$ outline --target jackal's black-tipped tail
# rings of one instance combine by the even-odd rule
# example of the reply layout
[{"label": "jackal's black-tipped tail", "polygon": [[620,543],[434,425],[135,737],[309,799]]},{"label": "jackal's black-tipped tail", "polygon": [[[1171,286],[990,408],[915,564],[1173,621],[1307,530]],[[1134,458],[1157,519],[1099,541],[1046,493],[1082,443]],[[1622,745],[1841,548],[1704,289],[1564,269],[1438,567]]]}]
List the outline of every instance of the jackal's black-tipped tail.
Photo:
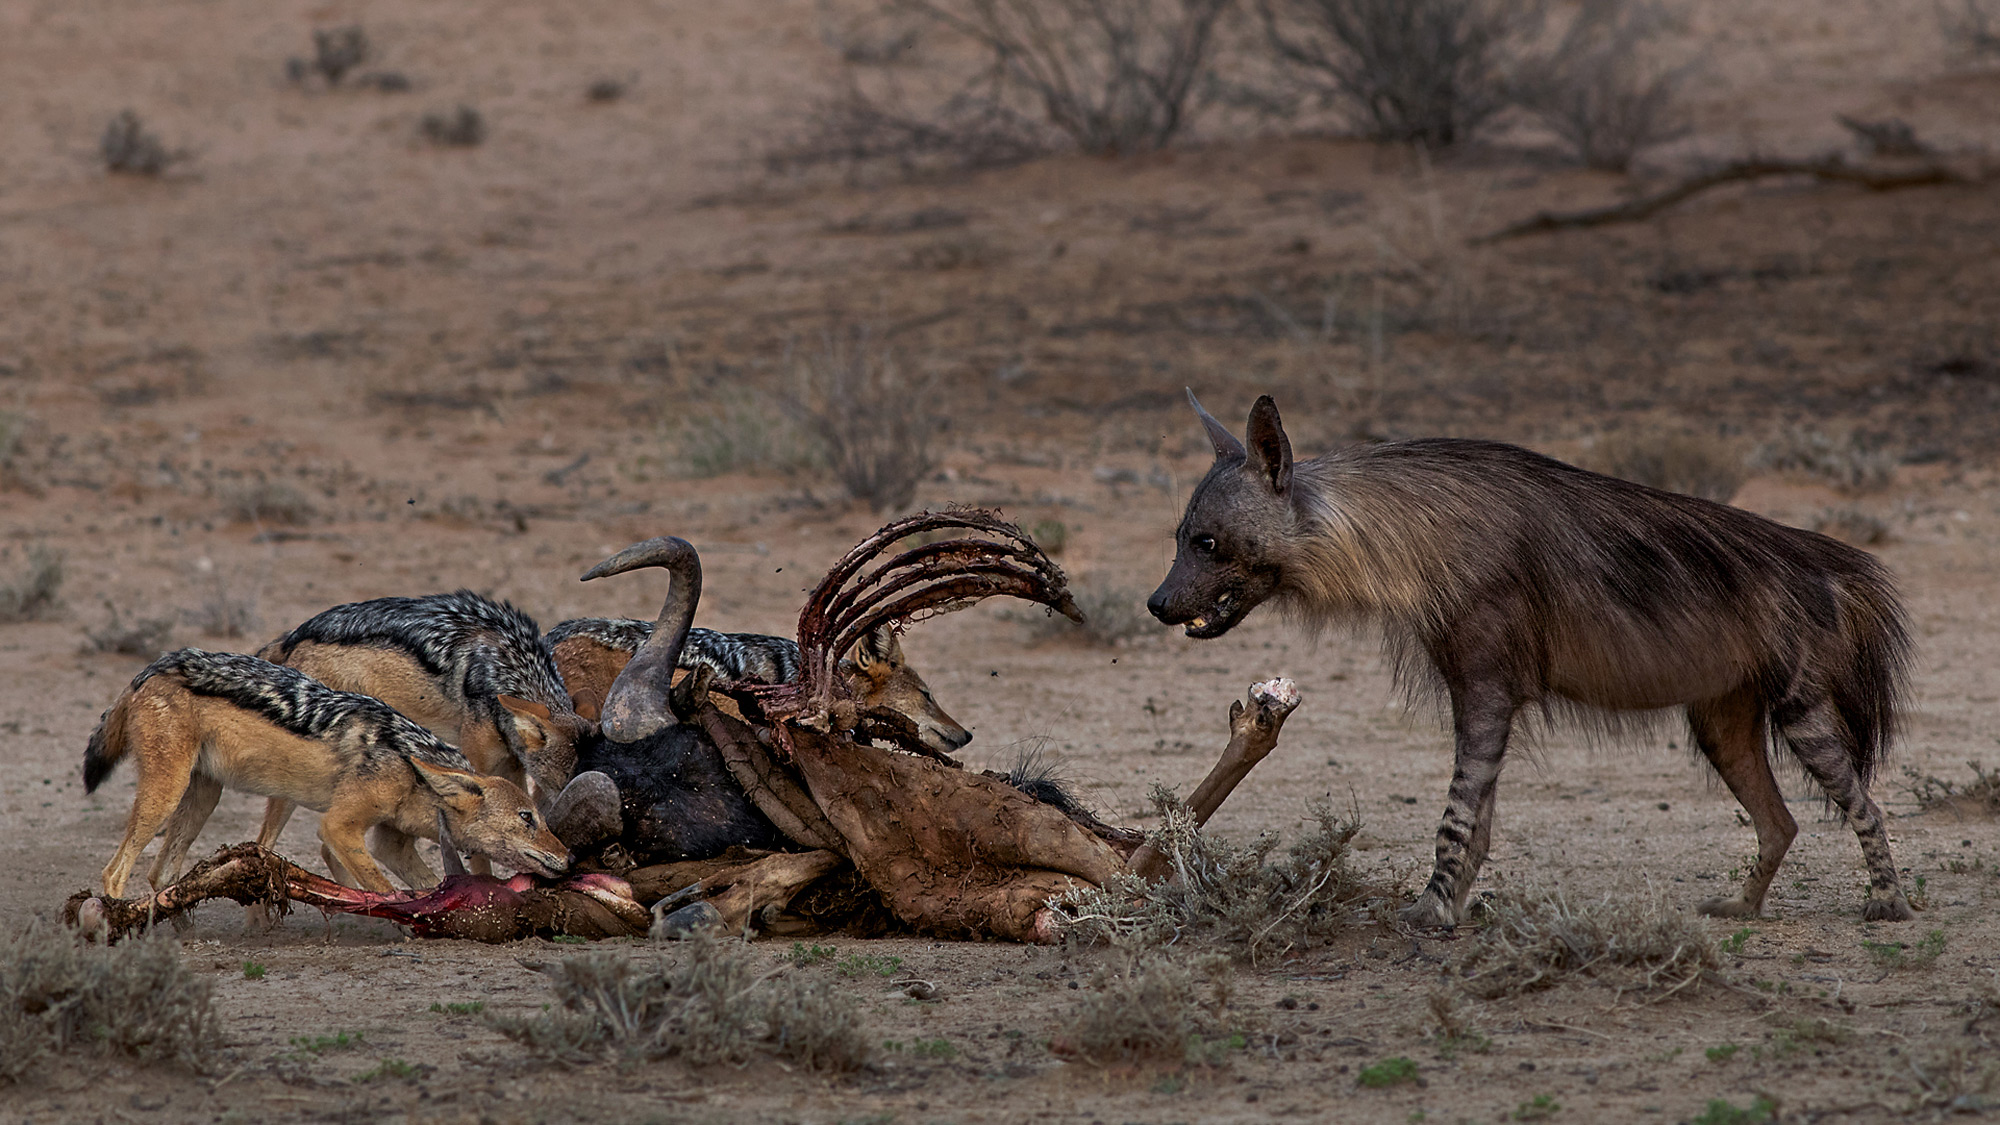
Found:
[{"label": "jackal's black-tipped tail", "polygon": [[125,718],[129,694],[122,697],[103,715],[97,728],[93,731],[86,748],[83,765],[83,780],[87,794],[94,792],[124,756],[127,748],[125,734]]}]

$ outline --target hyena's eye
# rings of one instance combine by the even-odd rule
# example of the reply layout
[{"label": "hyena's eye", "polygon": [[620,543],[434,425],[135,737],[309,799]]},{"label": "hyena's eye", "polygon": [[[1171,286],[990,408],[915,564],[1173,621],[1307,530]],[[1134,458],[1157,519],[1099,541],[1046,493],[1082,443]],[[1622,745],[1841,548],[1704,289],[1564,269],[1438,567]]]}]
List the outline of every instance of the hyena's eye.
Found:
[{"label": "hyena's eye", "polygon": [[1198,552],[1206,554],[1214,553],[1217,545],[1214,537],[1207,535],[1195,536],[1190,545]]}]

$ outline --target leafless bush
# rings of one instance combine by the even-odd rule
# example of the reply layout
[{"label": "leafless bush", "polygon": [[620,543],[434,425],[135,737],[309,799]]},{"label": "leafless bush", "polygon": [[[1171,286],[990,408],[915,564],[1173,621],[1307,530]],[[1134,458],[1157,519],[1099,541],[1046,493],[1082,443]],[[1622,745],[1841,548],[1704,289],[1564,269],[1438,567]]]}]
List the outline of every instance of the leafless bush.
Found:
[{"label": "leafless bush", "polygon": [[27,549],[26,566],[19,578],[0,586],[0,625],[41,619],[51,615],[60,604],[59,594],[65,575],[63,555],[45,546],[39,545]]},{"label": "leafless bush", "polygon": [[1956,0],[1955,4],[1940,1],[1938,9],[1940,24],[1947,40],[1975,54],[2000,54],[2000,7],[1991,0]]},{"label": "leafless bush", "polygon": [[477,109],[461,104],[452,113],[434,112],[425,114],[420,123],[422,134],[434,144],[445,147],[475,147],[484,142],[487,130],[483,117]]},{"label": "leafless bush", "polygon": [[135,938],[111,947],[86,944],[67,931],[55,931],[38,920],[0,944],[0,1082],[20,1083],[51,1054],[82,1048],[175,1063],[201,1072],[208,1068],[220,1043],[220,1023],[212,1005],[210,982],[188,969],[172,936]]},{"label": "leafless bush", "polygon": [[1978,761],[1968,761],[1967,765],[1975,777],[1971,782],[1959,782],[1921,773],[1913,768],[1904,766],[1905,788],[1925,811],[1939,808],[1964,805],[1973,806],[1989,814],[2000,815],[2000,768],[1990,772]]},{"label": "leafless bush", "polygon": [[1691,433],[1650,431],[1638,433],[1623,432],[1608,434],[1601,438],[1591,458],[1592,466],[1609,475],[1652,487],[1727,503],[1740,488],[1746,476],[1742,451],[1725,440]]},{"label": "leafless bush", "polygon": [[1696,920],[1653,899],[1605,901],[1579,908],[1558,891],[1504,894],[1489,907],[1492,919],[1454,968],[1461,988],[1484,999],[1518,995],[1580,976],[1602,977],[1627,990],[1660,990],[1668,996],[1720,971],[1720,957],[1714,942]]},{"label": "leafless bush", "polygon": [[100,629],[85,629],[86,651],[152,657],[166,649],[176,617],[173,613],[159,617],[128,617],[114,604],[107,599],[104,604],[109,614],[108,620]]},{"label": "leafless bush", "polygon": [[238,483],[223,490],[224,509],[230,518],[246,522],[289,525],[302,525],[311,521],[317,513],[314,504],[299,488],[283,480],[260,479]]},{"label": "leafless bush", "polygon": [[1171,862],[1174,877],[1155,884],[1129,876],[1112,878],[1104,887],[1074,891],[1057,902],[1069,937],[1082,942],[1151,943],[1194,937],[1207,938],[1252,962],[1337,933],[1352,923],[1358,905],[1369,889],[1349,866],[1349,847],[1360,826],[1357,810],[1344,819],[1325,803],[1308,808],[1313,823],[1282,860],[1269,861],[1280,840],[1275,832],[1265,832],[1248,846],[1236,847],[1199,830],[1189,809],[1164,788],[1156,786],[1152,795],[1163,825],[1148,838]]},{"label": "leafless bush", "polygon": [[974,168],[1018,162],[1060,147],[1107,155],[1152,151],[1170,144],[1188,125],[1215,52],[1217,26],[1234,0],[909,0],[884,10],[921,25],[889,24],[903,30],[856,55],[853,41],[839,47],[850,62],[877,67],[905,56],[919,37],[935,32],[970,50],[980,61],[970,69],[954,65],[954,75],[971,75],[938,96],[913,96],[896,75],[876,74],[865,84],[853,73],[842,90],[816,107],[801,137],[770,157],[778,169],[891,160],[907,166],[933,160]]},{"label": "leafless bush", "polygon": [[799,390],[793,409],[824,450],[830,470],[851,496],[878,512],[905,508],[913,500],[917,484],[936,466],[933,441],[943,422],[936,409],[937,396],[933,382],[906,377],[892,352],[864,330],[833,330],[824,333],[819,347],[795,356]]},{"label": "leafless bush", "polygon": [[1258,0],[1265,42],[1283,67],[1320,104],[1341,107],[1369,138],[1445,147],[1468,138],[1508,103],[1507,64],[1523,38],[1540,24],[1540,0]]},{"label": "leafless bush", "polygon": [[1834,434],[1794,426],[1761,445],[1751,456],[1751,467],[1763,470],[1796,472],[1818,478],[1847,491],[1863,491],[1887,486],[1893,476],[1898,459],[1886,449],[1871,447],[1852,433]]},{"label": "leafless bush", "polygon": [[608,103],[621,100],[628,91],[628,84],[625,80],[613,78],[603,78],[594,81],[586,88],[585,95],[588,101],[596,103]]},{"label": "leafless bush", "polygon": [[1880,518],[1853,508],[1827,508],[1815,515],[1811,523],[1812,530],[1857,546],[1876,546],[1889,541],[1890,533],[1887,523]]},{"label": "leafless bush", "polygon": [[910,61],[921,40],[926,26],[922,16],[904,4],[890,3],[858,16],[843,18],[835,14],[827,0],[820,0],[820,40],[845,63],[856,66],[883,67]]},{"label": "leafless bush", "polygon": [[148,130],[134,111],[127,109],[122,111],[109,122],[100,138],[99,152],[107,170],[113,173],[152,176],[160,175],[173,163],[185,158],[185,153],[169,151],[155,134]]},{"label": "leafless bush", "polygon": [[1898,117],[1870,121],[1857,119],[1843,114],[1836,116],[1836,120],[1859,140],[1869,155],[1890,158],[1918,157],[1926,155],[1930,150],[1918,137],[1913,127]]},{"label": "leafless bush", "polygon": [[1134,587],[1102,583],[1087,577],[1070,584],[1072,596],[1085,618],[1081,625],[1036,607],[1025,610],[1007,610],[1007,614],[1022,622],[1036,639],[1076,639],[1089,644],[1111,647],[1125,641],[1158,632],[1160,627],[1145,609],[1146,591]]},{"label": "leafless bush", "polygon": [[1641,48],[1666,25],[1664,10],[1652,4],[1630,0],[1587,0],[1556,47],[1543,57],[1530,57],[1518,66],[1519,77],[1510,83],[1512,99],[1561,138],[1589,168],[1625,172],[1640,150],[1685,135],[1690,127],[1676,100],[1690,69],[1649,66]]},{"label": "leafless bush", "polygon": [[[1147,1060],[1179,1062],[1189,1058],[1205,1021],[1204,1014],[1219,1014],[1226,999],[1226,963],[1220,957],[1193,957],[1160,949],[1121,949],[1115,953],[1113,962],[1098,968],[1066,1025],[1068,1032],[1051,1044],[1057,1051],[1104,1062]],[[1211,976],[1210,996],[1202,997],[1197,975]]]}]

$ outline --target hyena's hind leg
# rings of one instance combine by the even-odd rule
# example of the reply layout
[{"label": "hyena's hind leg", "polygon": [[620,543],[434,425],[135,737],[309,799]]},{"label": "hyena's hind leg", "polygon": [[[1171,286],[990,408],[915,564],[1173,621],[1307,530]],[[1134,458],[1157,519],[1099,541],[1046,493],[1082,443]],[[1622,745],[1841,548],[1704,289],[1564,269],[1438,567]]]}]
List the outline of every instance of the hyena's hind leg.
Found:
[{"label": "hyena's hind leg", "polygon": [[1864,918],[1873,921],[1911,920],[1915,915],[1901,888],[1888,842],[1884,817],[1857,774],[1849,750],[1855,738],[1828,696],[1823,695],[1805,706],[1790,700],[1779,709],[1779,729],[1790,749],[1846,819],[1857,836],[1870,874],[1870,893],[1864,904]]},{"label": "hyena's hind leg", "polygon": [[1690,705],[1686,712],[1693,740],[1750,817],[1758,838],[1758,857],[1738,897],[1712,899],[1699,906],[1702,914],[1724,917],[1758,917],[1768,889],[1797,832],[1796,820],[1790,814],[1770,766],[1766,746],[1766,727],[1763,701],[1753,689],[1746,688],[1719,698]]},{"label": "hyena's hind leg", "polygon": [[1437,835],[1435,869],[1424,891],[1398,915],[1405,924],[1417,927],[1453,927],[1489,848],[1497,782],[1518,704],[1499,684],[1455,686],[1451,692],[1455,738],[1455,768]]}]

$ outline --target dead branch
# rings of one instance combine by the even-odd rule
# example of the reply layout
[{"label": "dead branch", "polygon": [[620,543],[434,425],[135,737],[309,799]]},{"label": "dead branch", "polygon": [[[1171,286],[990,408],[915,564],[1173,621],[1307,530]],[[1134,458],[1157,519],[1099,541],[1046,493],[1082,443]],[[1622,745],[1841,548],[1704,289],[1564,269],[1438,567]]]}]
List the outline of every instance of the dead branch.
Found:
[{"label": "dead branch", "polygon": [[1543,212],[1470,241],[1476,247],[1528,235],[1641,221],[1696,195],[1722,185],[1780,176],[1804,176],[1825,182],[1854,184],[1878,192],[1917,187],[1970,182],[1966,176],[1940,163],[1890,168],[1850,165],[1837,155],[1805,160],[1759,159],[1740,160],[1692,177],[1658,192],[1612,206],[1567,212]]}]

